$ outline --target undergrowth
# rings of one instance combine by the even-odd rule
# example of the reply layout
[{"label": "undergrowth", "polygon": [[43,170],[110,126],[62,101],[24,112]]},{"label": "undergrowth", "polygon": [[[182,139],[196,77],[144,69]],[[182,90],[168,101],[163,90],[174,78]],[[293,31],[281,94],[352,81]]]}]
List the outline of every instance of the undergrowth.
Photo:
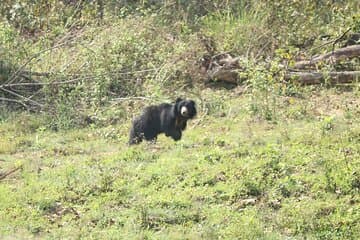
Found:
[{"label": "undergrowth", "polygon": [[[359,83],[332,87],[326,81],[318,86],[302,86],[285,79],[286,72],[295,62],[346,45],[349,37],[360,30],[358,1],[216,1],[130,1],[64,1],[49,1],[5,0],[0,7],[0,188],[0,239],[57,238],[120,239],[359,239],[360,139]],[[190,122],[180,142],[161,136],[156,144],[144,143],[130,148],[127,144],[131,120],[147,105],[174,101],[178,96],[194,99],[198,109],[197,118]],[[239,57],[237,85],[227,90],[217,83],[208,84],[208,75],[201,73],[202,59],[225,53]],[[318,66],[322,72],[346,69],[359,70],[359,58],[351,61]]]}]

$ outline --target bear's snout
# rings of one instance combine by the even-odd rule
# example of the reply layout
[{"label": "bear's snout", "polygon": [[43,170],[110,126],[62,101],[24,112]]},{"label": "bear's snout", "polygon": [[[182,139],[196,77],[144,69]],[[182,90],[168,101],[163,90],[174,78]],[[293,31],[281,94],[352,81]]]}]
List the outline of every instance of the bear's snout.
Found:
[{"label": "bear's snout", "polygon": [[187,117],[189,113],[187,107],[186,106],[182,106],[180,112],[182,116]]}]

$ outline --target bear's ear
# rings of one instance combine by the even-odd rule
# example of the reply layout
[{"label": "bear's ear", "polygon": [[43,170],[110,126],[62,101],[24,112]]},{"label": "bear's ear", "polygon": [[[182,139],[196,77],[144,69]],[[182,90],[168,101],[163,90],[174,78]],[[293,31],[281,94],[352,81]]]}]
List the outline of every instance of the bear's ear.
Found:
[{"label": "bear's ear", "polygon": [[178,102],[183,101],[183,99],[179,97],[178,97],[175,102],[176,103],[180,103]]}]

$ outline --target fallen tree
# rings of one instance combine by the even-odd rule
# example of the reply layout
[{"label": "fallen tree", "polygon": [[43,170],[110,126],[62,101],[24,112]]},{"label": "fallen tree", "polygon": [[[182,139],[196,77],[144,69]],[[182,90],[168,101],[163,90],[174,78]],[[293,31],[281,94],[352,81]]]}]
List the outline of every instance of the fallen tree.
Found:
[{"label": "fallen tree", "polygon": [[[312,67],[321,62],[334,63],[344,59],[348,59],[358,57],[360,57],[360,45],[354,45],[343,48],[315,57],[308,61],[300,61],[296,63],[293,68],[286,68],[283,66],[285,72],[285,81],[294,80],[303,85],[318,84],[326,82],[332,84],[336,84],[356,82],[360,79],[360,71],[350,71],[328,72],[313,71],[309,72],[304,71],[309,67]],[[239,73],[246,70],[241,66],[239,57],[233,57],[227,53],[221,53],[223,54],[218,54],[212,57],[208,56],[204,58],[201,64],[201,73],[206,74],[207,80],[220,81],[232,84],[237,84],[239,81]]]},{"label": "fallen tree", "polygon": [[244,70],[239,63],[239,57],[233,57],[227,53],[222,53],[211,57],[206,55],[202,60],[201,65],[201,73],[205,74],[208,80],[221,81],[233,84],[237,84],[238,80],[238,71]]},{"label": "fallen tree", "polygon": [[303,69],[307,67],[312,67],[319,63],[324,61],[328,63],[335,63],[341,60],[350,58],[359,57],[360,55],[360,45],[352,45],[354,46],[350,46],[343,48],[338,49],[329,53],[328,53],[321,55],[315,57],[310,60],[304,61],[300,61],[296,63],[295,62],[294,69]]},{"label": "fallen tree", "polygon": [[327,73],[317,72],[290,72],[285,75],[285,79],[288,80],[293,80],[298,82],[303,85],[319,84],[328,81],[328,83],[333,84],[341,84],[355,82],[360,80],[360,71],[344,71],[342,72],[331,72]]}]

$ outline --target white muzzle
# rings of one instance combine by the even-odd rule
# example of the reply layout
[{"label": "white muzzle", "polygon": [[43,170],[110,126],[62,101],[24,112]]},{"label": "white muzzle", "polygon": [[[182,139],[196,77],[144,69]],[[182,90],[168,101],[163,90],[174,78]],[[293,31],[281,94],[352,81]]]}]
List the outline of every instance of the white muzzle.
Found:
[{"label": "white muzzle", "polygon": [[181,115],[185,117],[189,116],[188,115],[188,111],[187,107],[183,106],[182,106],[180,110]]}]

